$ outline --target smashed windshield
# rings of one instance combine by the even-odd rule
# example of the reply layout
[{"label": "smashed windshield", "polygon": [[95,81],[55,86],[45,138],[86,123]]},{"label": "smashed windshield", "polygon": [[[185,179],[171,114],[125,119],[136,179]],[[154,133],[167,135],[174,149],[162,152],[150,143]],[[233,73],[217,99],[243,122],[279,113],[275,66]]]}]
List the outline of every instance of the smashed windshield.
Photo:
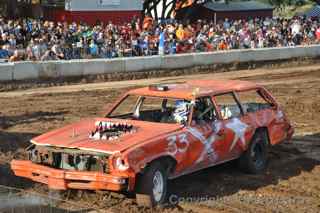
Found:
[{"label": "smashed windshield", "polygon": [[172,123],[183,124],[187,123],[190,111],[191,106],[189,101],[181,99],[173,99],[158,97],[138,96],[132,95],[128,95],[121,101],[119,105],[112,110],[107,117],[111,118],[126,119],[154,122],[161,123]]}]

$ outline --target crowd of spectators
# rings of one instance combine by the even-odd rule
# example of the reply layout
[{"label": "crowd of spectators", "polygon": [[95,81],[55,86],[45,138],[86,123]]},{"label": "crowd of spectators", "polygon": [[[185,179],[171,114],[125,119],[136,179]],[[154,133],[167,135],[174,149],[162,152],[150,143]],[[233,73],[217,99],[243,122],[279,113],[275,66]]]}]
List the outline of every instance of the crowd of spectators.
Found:
[{"label": "crowd of spectators", "polygon": [[98,22],[95,26],[91,27],[83,23],[66,23],[27,19],[9,20],[0,17],[0,58],[11,61],[30,60],[64,60],[86,58],[108,58],[173,54],[195,52],[217,51],[221,50],[275,47],[306,45],[316,43],[320,40],[320,19],[307,19],[303,17],[295,17],[291,19],[279,18],[259,18],[233,21],[226,19],[217,23],[201,20],[194,23],[180,23],[174,20],[169,20],[158,23],[149,19],[143,22],[135,17],[130,23],[124,23],[120,25],[116,25],[110,22],[106,23]]}]

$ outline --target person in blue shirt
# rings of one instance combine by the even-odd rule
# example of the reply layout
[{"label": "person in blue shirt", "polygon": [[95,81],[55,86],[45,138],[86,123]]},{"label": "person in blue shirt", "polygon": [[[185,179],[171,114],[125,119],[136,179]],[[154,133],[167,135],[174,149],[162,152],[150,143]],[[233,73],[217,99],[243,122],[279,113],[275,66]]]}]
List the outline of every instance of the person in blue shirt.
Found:
[{"label": "person in blue shirt", "polygon": [[8,59],[9,58],[9,54],[8,50],[4,49],[5,48],[0,48],[0,59]]},{"label": "person in blue shirt", "polygon": [[30,33],[31,33],[33,29],[32,23],[29,19],[27,22],[27,32]]},{"label": "person in blue shirt", "polygon": [[167,53],[171,54],[175,54],[176,52],[177,47],[176,40],[177,39],[175,39],[173,34],[170,34],[169,40],[168,43],[168,50],[169,52]]},{"label": "person in blue shirt", "polygon": [[161,27],[159,37],[158,53],[160,55],[164,55],[165,43],[165,29],[164,31]]},{"label": "person in blue shirt", "polygon": [[142,37],[140,41],[140,48],[142,52],[143,57],[144,56],[147,56],[149,53],[148,46],[149,48],[148,36],[144,36],[146,37]]},{"label": "person in blue shirt", "polygon": [[91,40],[91,42],[89,46],[90,51],[90,55],[94,57],[98,56],[99,52],[98,54],[98,47],[94,40]]}]

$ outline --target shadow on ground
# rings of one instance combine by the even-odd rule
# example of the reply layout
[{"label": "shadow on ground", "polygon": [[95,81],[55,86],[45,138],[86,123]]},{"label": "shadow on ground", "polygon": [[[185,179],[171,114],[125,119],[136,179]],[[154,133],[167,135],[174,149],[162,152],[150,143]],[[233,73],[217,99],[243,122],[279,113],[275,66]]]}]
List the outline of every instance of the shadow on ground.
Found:
[{"label": "shadow on ground", "polygon": [[174,180],[169,182],[169,190],[171,195],[176,195],[181,198],[187,198],[196,199],[200,197],[210,197],[219,198],[234,194],[241,190],[256,190],[261,187],[267,186],[273,184],[277,184],[281,180],[286,180],[292,177],[300,175],[303,172],[311,172],[315,166],[320,165],[320,133],[317,134],[294,138],[292,143],[284,143],[273,147],[269,153],[269,166],[267,172],[261,175],[249,175],[241,172],[236,166],[236,162],[231,162],[197,172]]},{"label": "shadow on ground", "polygon": [[72,210],[68,209],[64,209],[47,205],[31,205],[24,203],[20,202],[19,205],[20,206],[13,206],[4,208],[0,208],[0,212],[3,213],[82,213],[93,212],[93,210],[91,209]]},{"label": "shadow on ground", "polygon": [[37,111],[37,112],[26,113],[21,115],[9,116],[0,116],[0,128],[5,129],[7,129],[13,126],[14,126],[22,124],[31,124],[37,122],[41,122],[58,120],[62,120],[65,118],[62,116],[69,112],[68,111],[52,112],[41,111]]},{"label": "shadow on ground", "polygon": [[38,135],[33,133],[9,132],[5,132],[0,130],[0,185],[22,188],[29,188],[33,187],[33,183],[25,179],[17,177],[14,175],[10,168],[10,163],[12,159],[17,158],[25,158],[26,156],[25,148],[27,148],[30,144],[29,140]]},{"label": "shadow on ground", "polygon": [[[254,191],[262,187],[272,185],[276,185],[281,180],[287,180],[292,177],[298,176],[303,172],[311,172],[316,166],[320,165],[320,133],[299,137],[295,137],[292,143],[283,143],[272,148],[269,153],[270,160],[268,169],[266,173],[261,175],[249,175],[241,172],[236,166],[236,162],[231,162],[227,163],[178,178],[169,182],[169,195],[173,194],[181,198],[190,198],[195,200],[200,197],[219,198],[235,194],[242,190],[249,190]],[[8,164],[0,164],[0,185],[3,185],[28,189],[38,186],[37,185],[25,179],[16,177],[12,174]],[[137,208],[135,202],[125,205],[129,199],[122,198],[112,198],[117,200],[115,207],[127,206],[126,208],[132,209]],[[91,193],[96,202],[99,194]],[[65,210],[55,209],[51,212],[66,212]],[[79,202],[79,199],[71,199],[75,202]],[[110,202],[110,197],[103,202]],[[28,135],[21,135],[21,137],[28,137]],[[16,138],[18,133],[13,133]],[[43,210],[38,212],[47,212]],[[38,206],[33,208],[40,208]],[[33,135],[29,135],[31,138]],[[38,210],[32,211],[37,212]]]},{"label": "shadow on ground", "polygon": [[[37,134],[31,133],[11,132],[0,131],[0,152],[3,154],[9,155],[12,154],[20,149],[23,149],[27,147],[30,143],[29,141],[36,136],[37,136]],[[12,153],[7,153],[10,152]]]}]

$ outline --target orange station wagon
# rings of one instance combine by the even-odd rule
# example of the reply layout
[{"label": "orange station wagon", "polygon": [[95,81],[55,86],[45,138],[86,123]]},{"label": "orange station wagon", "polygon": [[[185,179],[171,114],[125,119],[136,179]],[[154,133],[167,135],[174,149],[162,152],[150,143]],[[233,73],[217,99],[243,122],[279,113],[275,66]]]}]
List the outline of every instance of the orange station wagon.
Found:
[{"label": "orange station wagon", "polygon": [[283,141],[291,139],[294,131],[280,106],[266,89],[254,83],[242,81],[216,80],[195,80],[180,84],[156,85],[129,91],[112,107],[104,117],[84,120],[42,135],[31,140],[31,146],[27,149],[29,160],[13,160],[10,165],[16,175],[46,184],[52,189],[61,190],[74,189],[127,191],[145,195],[149,197],[152,205],[157,205],[166,202],[167,192],[167,180],[174,178],[229,161],[237,159],[240,168],[247,172],[256,174],[264,171],[267,166],[268,148]]}]

